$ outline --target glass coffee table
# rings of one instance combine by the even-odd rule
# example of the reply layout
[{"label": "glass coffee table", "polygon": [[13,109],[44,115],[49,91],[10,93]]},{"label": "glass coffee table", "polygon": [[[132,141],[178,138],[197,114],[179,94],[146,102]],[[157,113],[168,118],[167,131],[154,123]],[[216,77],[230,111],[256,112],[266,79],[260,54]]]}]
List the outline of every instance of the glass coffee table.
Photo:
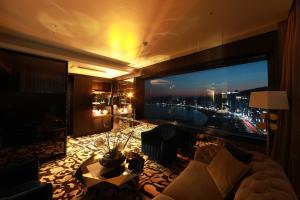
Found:
[{"label": "glass coffee table", "polygon": [[139,199],[140,195],[138,181],[139,183],[139,173],[132,173],[128,168],[128,164],[126,163],[117,168],[107,168],[101,165],[99,161],[101,157],[97,155],[93,155],[81,164],[78,170],[76,171],[75,176],[87,187],[89,198],[94,199]]}]

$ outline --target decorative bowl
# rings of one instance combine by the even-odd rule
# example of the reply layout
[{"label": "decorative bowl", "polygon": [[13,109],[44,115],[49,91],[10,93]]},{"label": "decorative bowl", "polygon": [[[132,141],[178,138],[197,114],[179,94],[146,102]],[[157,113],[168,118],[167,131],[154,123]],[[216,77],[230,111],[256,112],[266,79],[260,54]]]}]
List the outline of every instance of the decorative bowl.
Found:
[{"label": "decorative bowl", "polygon": [[121,152],[119,151],[115,153],[114,154],[113,156],[111,152],[107,152],[99,161],[102,166],[109,168],[119,168],[124,162],[126,158],[124,154]]}]

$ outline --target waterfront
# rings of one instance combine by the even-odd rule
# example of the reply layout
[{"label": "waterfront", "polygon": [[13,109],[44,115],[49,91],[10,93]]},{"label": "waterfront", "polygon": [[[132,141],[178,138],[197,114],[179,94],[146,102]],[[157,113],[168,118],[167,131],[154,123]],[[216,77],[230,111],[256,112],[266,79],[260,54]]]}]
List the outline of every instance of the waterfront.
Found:
[{"label": "waterfront", "polygon": [[198,128],[205,130],[210,133],[212,132],[221,134],[226,135],[232,135],[253,138],[265,137],[262,133],[257,131],[254,125],[250,123],[247,119],[241,116],[228,112],[223,112],[219,110],[209,108],[190,106],[186,105],[166,104],[161,104],[157,103],[155,104],[145,104],[145,118],[150,119],[159,119],[166,120],[177,123],[185,124],[193,127]]}]

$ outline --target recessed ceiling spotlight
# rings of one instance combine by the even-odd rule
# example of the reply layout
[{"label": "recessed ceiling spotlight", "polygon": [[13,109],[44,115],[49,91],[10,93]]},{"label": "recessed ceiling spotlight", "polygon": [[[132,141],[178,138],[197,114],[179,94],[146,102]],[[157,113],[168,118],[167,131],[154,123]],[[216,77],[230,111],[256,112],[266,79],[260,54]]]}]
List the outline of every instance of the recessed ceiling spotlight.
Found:
[{"label": "recessed ceiling spotlight", "polygon": [[57,25],[53,23],[52,23],[49,25],[53,28],[57,28]]}]

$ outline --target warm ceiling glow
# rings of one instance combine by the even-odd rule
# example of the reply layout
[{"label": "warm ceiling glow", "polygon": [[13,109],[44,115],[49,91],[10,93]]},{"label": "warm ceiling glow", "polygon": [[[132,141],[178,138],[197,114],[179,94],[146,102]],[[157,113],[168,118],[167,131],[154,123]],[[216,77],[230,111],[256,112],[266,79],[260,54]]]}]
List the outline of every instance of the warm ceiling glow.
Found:
[{"label": "warm ceiling glow", "polygon": [[132,79],[127,79],[123,81],[134,83],[132,82],[134,82],[134,78],[130,78]]},{"label": "warm ceiling glow", "polygon": [[79,74],[91,76],[106,78],[113,78],[127,74],[129,73],[125,71],[117,70],[100,66],[93,65],[75,62],[69,62],[68,65],[68,73],[77,74]]},{"label": "warm ceiling glow", "polygon": [[155,56],[154,56],[146,58],[138,58],[134,60],[131,60],[131,62],[130,66],[136,68],[141,68],[147,66],[148,66],[161,62],[165,61],[170,59],[171,57],[167,55],[157,55]]},{"label": "warm ceiling glow", "polygon": [[[43,27],[55,33],[60,36],[64,36],[72,39],[76,38],[80,35],[84,35],[86,37],[92,37],[96,35],[100,30],[101,32],[99,21],[90,16],[89,13],[79,12],[81,11],[69,9],[62,6],[60,2],[56,3],[55,1],[47,1],[47,10],[39,9],[38,12],[37,19]],[[50,13],[49,10],[54,10]]]},{"label": "warm ceiling glow", "polygon": [[139,41],[138,41],[136,32],[133,30],[131,26],[125,23],[125,24],[116,23],[110,26],[108,33],[110,35],[108,36],[109,40],[109,45],[112,49],[112,56],[116,59],[122,60],[129,61],[136,58],[137,56],[138,50],[140,46]]},{"label": "warm ceiling glow", "polygon": [[[272,31],[277,30],[279,22],[285,20],[288,16],[293,0],[279,0],[263,1],[259,0],[237,1],[228,1],[223,5],[218,1],[204,0],[178,1],[163,1],[159,0],[141,1],[137,0],[125,1],[107,0],[99,1],[95,0],[79,1],[61,0],[35,1],[29,5],[29,1],[23,0],[0,0],[0,32],[7,31],[8,36],[15,35],[30,39],[34,41],[26,43],[26,48],[34,51],[35,41],[39,43],[52,44],[57,52],[62,48],[72,49],[80,54],[86,52],[112,58],[129,63],[131,67],[140,68],[214,47]],[[25,44],[21,44],[18,40],[8,40],[5,45],[14,50],[23,49]],[[79,72],[69,68],[70,73],[82,73],[99,77],[99,73],[95,74],[87,70],[80,69]],[[41,49],[47,54],[51,55],[52,50],[45,48],[41,45]],[[115,77],[114,73],[110,76],[103,72],[102,77]],[[82,62],[92,62],[89,60],[75,59]]]}]

